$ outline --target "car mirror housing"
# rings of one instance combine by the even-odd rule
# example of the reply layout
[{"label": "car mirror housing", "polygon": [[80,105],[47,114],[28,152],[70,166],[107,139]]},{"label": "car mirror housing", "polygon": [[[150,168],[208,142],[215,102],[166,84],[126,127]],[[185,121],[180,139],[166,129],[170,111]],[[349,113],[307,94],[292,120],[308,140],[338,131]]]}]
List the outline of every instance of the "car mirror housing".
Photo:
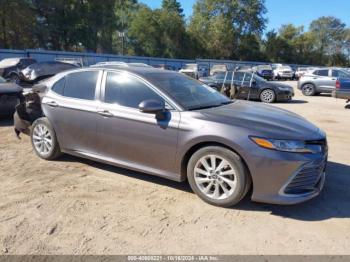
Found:
[{"label": "car mirror housing", "polygon": [[161,102],[157,100],[144,100],[146,101],[142,101],[139,105],[139,110],[144,113],[152,114],[156,114],[165,111],[165,105],[164,101]]}]

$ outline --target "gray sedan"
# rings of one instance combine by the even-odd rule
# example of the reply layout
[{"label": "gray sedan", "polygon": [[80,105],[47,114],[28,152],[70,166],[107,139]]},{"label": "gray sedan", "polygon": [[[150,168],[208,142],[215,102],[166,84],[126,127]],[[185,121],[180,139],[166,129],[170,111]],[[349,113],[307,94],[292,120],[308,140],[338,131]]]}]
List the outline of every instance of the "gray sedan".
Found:
[{"label": "gray sedan", "polygon": [[194,192],[202,199],[211,204],[225,207],[237,204],[253,188],[251,199],[255,201],[282,204],[293,204],[305,201],[318,195],[324,184],[328,150],[325,133],[315,126],[296,114],[266,105],[243,101],[232,101],[211,88],[182,74],[151,68],[144,68],[125,65],[83,69],[61,73],[45,83],[46,89],[42,95],[41,103],[42,115],[34,121],[28,121],[25,114],[18,112],[15,118],[15,125],[18,132],[30,133],[33,149],[39,157],[49,160],[55,159],[63,153],[70,154],[178,181],[188,181]]}]

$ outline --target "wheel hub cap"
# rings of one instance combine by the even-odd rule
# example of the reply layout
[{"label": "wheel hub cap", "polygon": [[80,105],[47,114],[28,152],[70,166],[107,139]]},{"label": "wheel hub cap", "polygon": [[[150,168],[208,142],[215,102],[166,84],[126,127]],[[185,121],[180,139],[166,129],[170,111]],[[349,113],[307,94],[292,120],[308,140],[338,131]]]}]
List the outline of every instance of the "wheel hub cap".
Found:
[{"label": "wheel hub cap", "polygon": [[195,166],[194,175],[195,182],[200,191],[210,198],[215,199],[225,199],[231,196],[235,190],[237,181],[236,178],[236,172],[231,164],[227,160],[220,156],[216,155],[209,155],[203,157],[199,159]]},{"label": "wheel hub cap", "polygon": [[36,125],[33,131],[33,138],[32,136],[34,146],[37,152],[41,155],[46,155],[50,153],[52,149],[53,145],[52,137],[50,131],[45,125],[39,124],[40,125]]}]

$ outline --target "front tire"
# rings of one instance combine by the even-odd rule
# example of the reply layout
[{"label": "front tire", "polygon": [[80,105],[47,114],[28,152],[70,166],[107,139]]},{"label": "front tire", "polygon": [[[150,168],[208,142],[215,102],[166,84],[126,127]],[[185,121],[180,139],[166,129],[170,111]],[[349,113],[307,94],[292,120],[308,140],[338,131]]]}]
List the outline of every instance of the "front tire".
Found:
[{"label": "front tire", "polygon": [[314,85],[310,83],[308,84],[304,84],[301,89],[304,96],[314,96],[316,94],[316,90]]},{"label": "front tire", "polygon": [[187,175],[189,183],[192,189],[201,199],[210,204],[223,207],[229,207],[235,205],[241,201],[247,193],[250,187],[251,183],[250,175],[241,158],[236,154],[230,150],[219,146],[210,146],[200,149],[194,153],[190,159],[187,168]]},{"label": "front tire", "polygon": [[47,160],[53,160],[57,158],[62,154],[57,140],[55,132],[48,119],[44,117],[38,119],[34,122],[32,126],[30,135],[33,148],[36,154],[41,158]]},{"label": "front tire", "polygon": [[270,89],[267,89],[263,90],[260,94],[260,98],[261,102],[266,103],[271,103],[275,102],[276,98],[276,94],[275,94],[274,90]]}]

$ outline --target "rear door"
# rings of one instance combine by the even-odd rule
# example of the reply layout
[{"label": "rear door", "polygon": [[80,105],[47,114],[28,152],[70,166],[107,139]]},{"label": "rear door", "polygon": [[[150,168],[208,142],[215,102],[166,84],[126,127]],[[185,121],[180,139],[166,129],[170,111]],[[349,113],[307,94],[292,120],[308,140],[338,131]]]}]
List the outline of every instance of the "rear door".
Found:
[{"label": "rear door", "polygon": [[42,105],[44,113],[48,118],[52,124],[56,133],[60,145],[62,149],[84,153],[88,153],[93,154],[97,153],[96,146],[96,138],[97,98],[99,93],[99,89],[102,77],[102,72],[98,70],[86,70],[68,74],[55,83],[47,95],[43,98]]}]

